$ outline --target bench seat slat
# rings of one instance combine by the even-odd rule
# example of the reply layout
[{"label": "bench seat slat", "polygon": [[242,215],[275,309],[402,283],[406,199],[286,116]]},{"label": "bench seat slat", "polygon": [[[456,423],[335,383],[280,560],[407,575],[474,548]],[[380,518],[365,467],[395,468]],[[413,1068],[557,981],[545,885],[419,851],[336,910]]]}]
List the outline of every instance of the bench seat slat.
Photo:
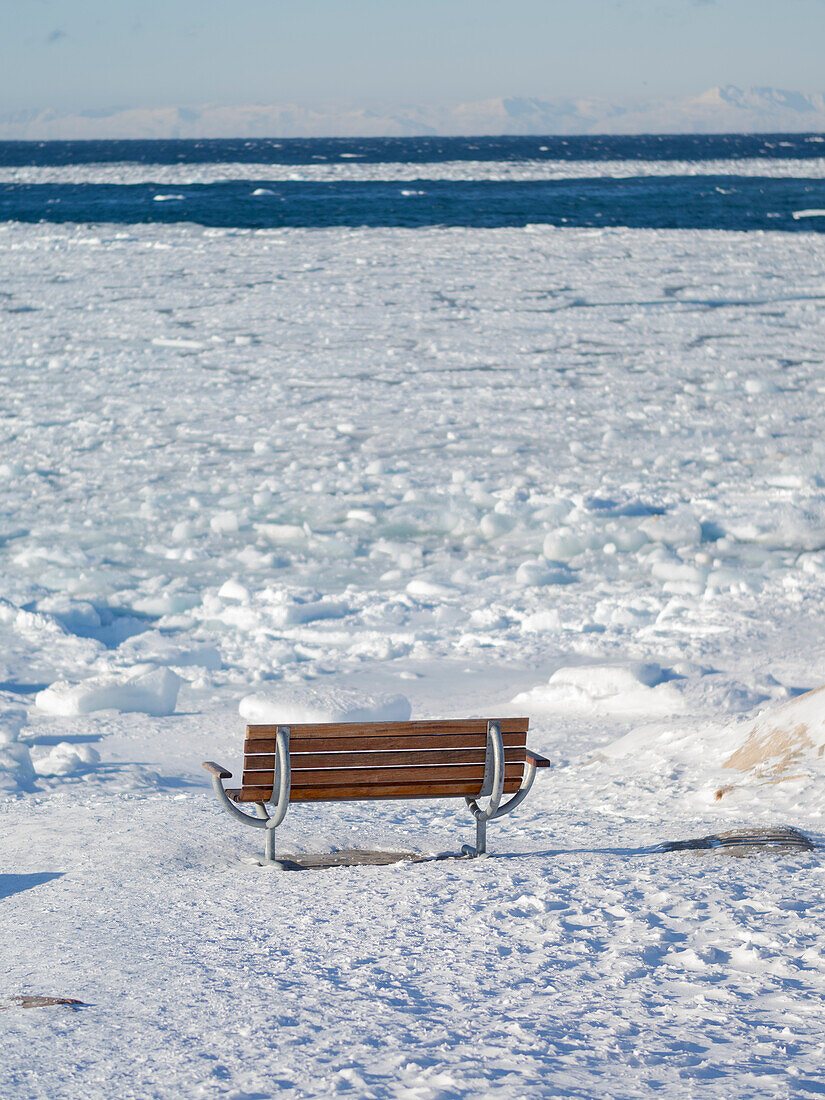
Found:
[{"label": "bench seat slat", "polygon": [[[479,782],[454,782],[444,783],[415,783],[373,786],[362,786],[297,789],[292,792],[290,802],[338,801],[381,799],[400,799],[450,797],[478,797]],[[226,790],[227,795],[235,802],[267,802],[272,793],[271,787],[252,788],[246,787],[240,790]],[[505,780],[503,793],[515,793],[519,788],[522,780]]]},{"label": "bench seat slat", "polygon": [[[400,735],[367,735],[357,740],[357,750],[374,751],[417,750],[459,748],[486,750],[486,728],[482,733],[464,734],[449,734],[404,736]],[[348,737],[308,737],[290,732],[290,753],[351,752],[354,748],[352,739]],[[245,741],[244,754],[275,754],[275,735],[271,737],[250,737]],[[526,747],[526,732],[517,731],[503,734],[504,747]]]},{"label": "bench seat slat", "polygon": [[[484,775],[484,765],[475,765],[454,765],[430,767],[314,769],[304,771],[293,768],[291,786],[293,794],[300,789],[348,786],[368,786],[404,783],[454,782],[475,781],[476,793],[480,790]],[[258,787],[272,785],[275,774],[271,771],[245,771],[243,777],[243,787]],[[505,779],[521,779],[523,774],[523,764],[505,765]]]},{"label": "bench seat slat", "polygon": [[[439,736],[459,733],[468,734],[486,734],[488,719],[460,719],[456,720],[420,720],[404,722],[390,722],[297,724],[283,723],[290,726],[290,738],[347,737],[363,738],[373,736]],[[253,724],[246,727],[248,738],[276,738],[277,724]],[[529,718],[500,719],[502,733],[528,733]]]},{"label": "bench seat slat", "polygon": [[[299,769],[354,767],[377,767],[423,765],[485,764],[485,749],[480,747],[471,749],[457,749],[453,748],[406,751],[327,752],[291,754],[292,768]],[[244,763],[245,771],[273,771],[275,764],[275,753],[263,754],[247,754]],[[524,763],[526,755],[524,747],[505,748],[504,757],[506,763]]]}]

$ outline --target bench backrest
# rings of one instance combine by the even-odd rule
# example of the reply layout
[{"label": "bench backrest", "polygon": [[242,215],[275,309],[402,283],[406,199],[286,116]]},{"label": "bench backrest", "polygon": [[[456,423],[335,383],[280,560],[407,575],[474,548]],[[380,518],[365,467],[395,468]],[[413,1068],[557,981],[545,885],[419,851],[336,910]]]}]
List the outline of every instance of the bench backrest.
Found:
[{"label": "bench backrest", "polygon": [[[291,802],[479,796],[484,779],[487,744],[487,719],[344,724],[290,724]],[[273,790],[277,725],[251,725],[247,727],[242,791],[236,800],[246,802],[268,802]],[[526,755],[527,718],[500,719],[505,755],[504,793],[516,792],[522,784]]]}]

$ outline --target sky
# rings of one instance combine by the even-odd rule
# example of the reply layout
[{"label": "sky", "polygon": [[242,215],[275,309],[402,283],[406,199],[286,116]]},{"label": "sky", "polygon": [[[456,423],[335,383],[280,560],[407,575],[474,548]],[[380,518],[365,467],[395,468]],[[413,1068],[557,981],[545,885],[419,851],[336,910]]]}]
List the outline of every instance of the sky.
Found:
[{"label": "sky", "polygon": [[386,105],[463,102],[512,95],[547,99],[594,96],[621,102],[696,94],[716,84],[765,85],[804,91],[824,91],[825,0],[232,0],[0,0],[0,112],[52,108],[67,112],[138,106],[267,103]]}]

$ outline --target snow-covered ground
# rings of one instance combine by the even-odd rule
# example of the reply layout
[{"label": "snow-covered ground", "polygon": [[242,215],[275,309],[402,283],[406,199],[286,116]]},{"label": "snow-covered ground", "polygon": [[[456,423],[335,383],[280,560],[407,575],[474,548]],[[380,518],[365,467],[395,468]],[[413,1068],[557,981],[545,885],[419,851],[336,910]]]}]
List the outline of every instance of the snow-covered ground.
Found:
[{"label": "snow-covered ground", "polygon": [[[5,225],[0,228],[3,339],[0,348],[0,740],[4,994],[78,997],[90,1008],[6,1008],[0,1088],[9,1097],[493,1096],[799,1096],[823,1092],[825,978],[822,853],[729,855],[650,851],[657,843],[745,826],[788,824],[823,842],[818,697],[795,719],[794,696],[825,681],[823,598],[825,594],[825,238],[815,235],[609,230],[229,230]],[[198,762],[209,757],[238,770],[244,712],[316,702],[336,714],[345,698],[405,696],[415,717],[529,713],[532,745],[553,759],[521,811],[489,827],[492,859],[294,873],[262,870],[243,862],[260,840],[220,811]],[[283,853],[349,847],[444,851],[472,838],[462,803],[298,805],[278,832]],[[775,720],[797,739],[776,753],[771,716],[741,754],[758,711],[789,706]]]}]

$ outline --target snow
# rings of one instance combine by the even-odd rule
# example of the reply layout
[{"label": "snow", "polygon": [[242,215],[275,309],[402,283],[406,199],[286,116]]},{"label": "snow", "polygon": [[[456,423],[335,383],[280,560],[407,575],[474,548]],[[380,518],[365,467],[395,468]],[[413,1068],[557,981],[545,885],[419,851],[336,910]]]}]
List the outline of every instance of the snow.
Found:
[{"label": "snow", "polygon": [[287,687],[268,693],[257,693],[244,697],[239,704],[239,713],[246,722],[260,724],[389,722],[409,720],[411,712],[410,702],[402,695],[372,697],[345,689],[323,690],[304,685]]},{"label": "snow", "polygon": [[778,708],[771,708],[761,714],[746,740],[722,766],[744,772],[752,772],[758,778],[786,776],[789,771],[796,773],[814,768],[821,771],[825,754],[825,698],[821,688],[793,700]]},{"label": "snow", "polygon": [[[782,135],[791,132],[805,134],[825,129],[825,95],[821,92],[804,92],[761,86],[746,88],[723,84],[692,95],[667,98],[611,101],[592,96],[544,100],[533,97],[500,96],[472,102],[400,104],[317,103],[312,106],[296,103],[199,104],[117,108],[72,112],[58,107],[0,112],[0,136],[4,140],[134,139],[293,138],[344,136],[492,135],[635,134],[719,133]],[[342,153],[342,157],[358,157],[359,153]]]},{"label": "snow", "polygon": [[578,710],[590,713],[606,712],[611,713],[671,714],[683,708],[682,698],[671,686],[663,682],[667,675],[658,666],[651,664],[630,663],[626,665],[612,664],[561,668],[553,674],[546,685],[540,685],[515,697],[513,703],[530,713]]},{"label": "snow", "polygon": [[[824,674],[825,446],[822,439],[825,239],[813,234],[567,230],[208,230],[188,225],[108,227],[3,224],[0,232],[3,295],[0,546],[0,749],[4,993],[77,997],[86,1009],[5,1007],[3,1096],[316,1096],[435,1097],[808,1095],[822,1088],[822,735]],[[531,715],[530,745],[551,759],[522,808],[489,828],[490,858],[288,873],[255,869],[261,836],[222,813],[199,761],[212,758],[238,773],[244,722],[521,714]],[[352,848],[444,853],[473,838],[463,801],[295,805],[277,832],[282,854]],[[820,848],[733,859],[723,853],[662,852],[662,842],[778,823],[802,829]]]}]

